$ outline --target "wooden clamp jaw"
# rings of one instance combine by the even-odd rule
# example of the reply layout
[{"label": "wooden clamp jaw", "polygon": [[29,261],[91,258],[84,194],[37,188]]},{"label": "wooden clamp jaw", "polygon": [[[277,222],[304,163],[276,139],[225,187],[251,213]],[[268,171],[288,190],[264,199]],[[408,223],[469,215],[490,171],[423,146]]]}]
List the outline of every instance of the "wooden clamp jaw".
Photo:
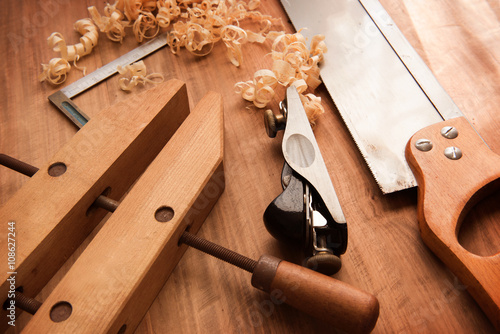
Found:
[{"label": "wooden clamp jaw", "polygon": [[[16,230],[16,287],[22,287],[25,294],[33,298],[104,216],[104,210],[91,208],[93,201],[104,192],[114,199],[119,199],[128,191],[121,203],[25,328],[26,332],[133,332],[187,247],[178,245],[179,236],[189,226],[191,231],[197,231],[224,189],[223,160],[223,121],[221,96],[214,93],[208,93],[190,114],[185,85],[180,81],[172,80],[104,110],[83,127],[65,147],[0,209],[1,222],[15,221]],[[10,287],[7,272],[12,271],[4,268],[0,295],[7,296]],[[58,174],[53,164],[65,171],[61,176],[50,176],[49,172]],[[7,240],[0,240],[0,249],[7,254]],[[2,318],[8,314],[3,309]]]}]

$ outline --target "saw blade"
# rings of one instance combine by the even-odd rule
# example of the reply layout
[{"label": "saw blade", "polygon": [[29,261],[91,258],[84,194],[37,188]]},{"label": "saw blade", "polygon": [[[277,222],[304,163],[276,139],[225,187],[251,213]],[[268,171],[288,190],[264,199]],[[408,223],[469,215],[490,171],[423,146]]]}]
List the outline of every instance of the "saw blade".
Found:
[{"label": "saw blade", "polygon": [[317,34],[324,34],[328,51],[324,55],[324,61],[321,66],[321,77],[343,119],[379,186],[385,194],[416,186],[416,181],[405,159],[404,153],[407,142],[414,133],[424,127],[449,118],[463,116],[459,109],[438,82],[430,70],[409,43],[377,0],[311,0],[306,2],[298,0],[282,0],[283,5],[296,30],[306,28],[300,32],[308,39]]}]

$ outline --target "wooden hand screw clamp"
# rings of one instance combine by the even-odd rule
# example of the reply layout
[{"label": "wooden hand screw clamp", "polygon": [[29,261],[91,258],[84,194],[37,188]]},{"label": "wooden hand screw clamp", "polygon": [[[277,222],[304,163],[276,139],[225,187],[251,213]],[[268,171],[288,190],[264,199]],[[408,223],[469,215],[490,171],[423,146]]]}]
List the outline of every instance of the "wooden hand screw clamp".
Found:
[{"label": "wooden hand screw clamp", "polygon": [[[190,245],[238,266],[252,273],[252,286],[270,293],[280,291],[285,302],[349,332],[367,332],[373,329],[378,317],[378,301],[373,296],[327,276],[266,255],[255,261],[199,238],[192,233],[198,230],[224,189],[223,158],[223,128],[222,101],[218,94],[208,93],[188,117],[186,88],[181,82],[174,80],[146,92],[138,97],[105,110],[82,128],[71,142],[57,154],[45,168],[39,169],[25,165],[18,168],[34,178],[0,209],[1,221],[15,222],[16,237],[23,246],[16,259],[15,271],[16,284],[24,293],[16,292],[16,299],[24,298],[34,314],[24,331],[42,333],[118,333],[133,332],[186,249],[182,244]],[[96,207],[106,208],[113,213],[66,275],[42,304],[26,297],[36,295],[95,226],[105,213]],[[0,293],[6,297],[10,288],[6,269]],[[141,173],[140,177],[120,203],[110,197],[119,199]],[[6,240],[0,240],[1,249],[7,250]],[[4,308],[2,317],[8,316]]]},{"label": "wooden hand screw clamp", "polygon": [[[102,194],[118,200],[128,191],[120,206],[109,218],[99,232],[27,325],[25,332],[86,332],[91,333],[133,331],[145,313],[186,249],[178,246],[179,237],[188,225],[196,232],[224,189],[222,100],[219,94],[208,93],[190,114],[186,86],[178,80],[172,80],[104,110],[93,118],[0,209],[0,221],[15,223],[16,257],[13,271],[2,264],[0,296],[7,296],[10,288],[9,272],[15,272],[15,287],[31,298],[36,296],[73,252],[96,226],[107,212],[91,205]],[[63,314],[71,308],[71,316],[64,321],[56,322],[58,314]],[[6,238],[0,240],[0,249],[7,255],[8,244]],[[1,319],[7,319],[8,311],[2,308]],[[3,331],[8,322],[2,321]]]}]

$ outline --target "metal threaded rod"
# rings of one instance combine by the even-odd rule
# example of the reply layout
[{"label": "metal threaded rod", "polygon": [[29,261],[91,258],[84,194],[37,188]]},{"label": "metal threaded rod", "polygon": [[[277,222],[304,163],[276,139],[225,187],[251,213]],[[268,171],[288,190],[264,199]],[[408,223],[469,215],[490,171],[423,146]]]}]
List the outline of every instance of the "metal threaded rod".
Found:
[{"label": "metal threaded rod", "polygon": [[183,243],[215,257],[219,259],[234,265],[238,267],[251,273],[253,273],[255,268],[258,262],[254,260],[216,244],[185,231],[179,240],[179,243]]},{"label": "metal threaded rod", "polygon": [[[32,177],[39,169],[39,168],[4,154],[0,154],[0,164],[6,167],[30,177]],[[112,199],[101,194],[94,203],[96,206],[104,209],[111,212],[115,211],[119,204],[119,202]]]},{"label": "metal threaded rod", "polygon": [[34,175],[38,170],[38,168],[9,156],[4,154],[0,154],[0,164],[11,169],[30,177]]},{"label": "metal threaded rod", "polygon": [[[185,231],[179,240],[179,244],[183,243],[231,264],[251,273],[253,273],[258,262],[249,258],[216,244]],[[0,154],[0,164],[10,168],[31,177],[38,169],[38,168],[8,156],[4,154]],[[40,307],[41,303],[16,291],[16,306],[29,313],[34,314]],[[93,204],[111,212],[115,211],[119,204],[119,202],[111,199],[101,194]]]},{"label": "metal threaded rod", "polygon": [[15,294],[15,298],[13,299],[15,302],[15,306],[21,309],[22,310],[34,315],[37,311],[42,305],[42,303],[37,300],[33,298],[28,297],[22,293],[16,290]]},{"label": "metal threaded rod", "polygon": [[[258,261],[256,261],[216,244],[188,232],[184,232],[179,241],[179,243],[183,243],[215,257],[238,267],[251,273],[253,273]],[[15,295],[15,306],[22,310],[34,315],[42,305],[42,303],[35,299],[26,296],[22,293],[16,290]]]},{"label": "metal threaded rod", "polygon": [[96,200],[94,203],[96,206],[104,209],[111,212],[114,212],[117,208],[119,204],[119,202],[112,199],[103,195],[100,195]]}]

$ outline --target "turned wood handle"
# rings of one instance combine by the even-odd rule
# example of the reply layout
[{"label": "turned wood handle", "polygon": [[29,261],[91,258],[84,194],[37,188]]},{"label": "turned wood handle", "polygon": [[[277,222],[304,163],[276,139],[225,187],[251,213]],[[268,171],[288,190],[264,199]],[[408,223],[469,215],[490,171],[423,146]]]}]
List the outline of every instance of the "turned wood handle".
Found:
[{"label": "turned wood handle", "polygon": [[[480,200],[500,187],[500,156],[491,151],[465,118],[460,117],[430,126],[419,131],[409,141],[406,148],[406,158],[416,178],[418,185],[418,212],[421,235],[424,242],[450,269],[464,284],[496,328],[500,332],[500,253],[484,257],[471,253],[461,246],[457,238],[461,223],[469,210]],[[432,148],[427,151],[420,150],[418,142],[423,139],[427,140],[427,145],[432,142]],[[457,136],[450,136],[450,126],[457,130]],[[445,150],[452,153],[451,147],[455,147],[455,153],[446,155]],[[447,134],[441,133],[443,129],[448,130]]]},{"label": "turned wood handle", "polygon": [[278,304],[285,303],[312,316],[331,324],[338,329],[350,333],[369,333],[375,326],[379,313],[379,302],[373,295],[353,287],[346,283],[303,267],[270,256],[264,255],[259,260],[252,276],[252,286],[269,293],[272,301]]}]

